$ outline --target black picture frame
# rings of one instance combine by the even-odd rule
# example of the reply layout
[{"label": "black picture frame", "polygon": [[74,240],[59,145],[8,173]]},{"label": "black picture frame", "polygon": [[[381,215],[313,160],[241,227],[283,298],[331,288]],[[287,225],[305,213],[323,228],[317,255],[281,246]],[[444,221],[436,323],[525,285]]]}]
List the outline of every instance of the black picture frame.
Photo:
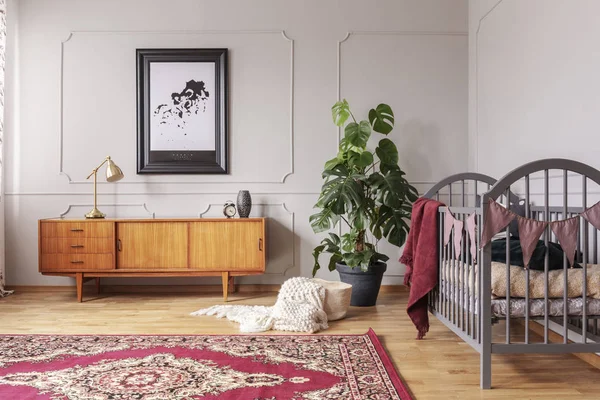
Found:
[{"label": "black picture frame", "polygon": [[[137,71],[137,174],[228,174],[228,132],[227,128],[228,52],[227,48],[196,49],[173,48],[169,49],[136,49]],[[150,69],[154,62],[163,63],[215,63],[214,93],[208,93],[215,98],[215,110],[214,121],[215,133],[214,150],[151,150],[151,141],[153,133],[151,121],[153,110],[150,109],[151,90]],[[184,92],[187,87],[181,88]]]}]

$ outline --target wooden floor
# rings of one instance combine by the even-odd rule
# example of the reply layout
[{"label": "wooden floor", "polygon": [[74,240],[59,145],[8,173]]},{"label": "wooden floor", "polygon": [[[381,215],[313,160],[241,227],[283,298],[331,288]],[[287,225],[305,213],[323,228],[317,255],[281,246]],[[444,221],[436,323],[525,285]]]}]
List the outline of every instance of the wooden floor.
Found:
[{"label": "wooden floor", "polygon": [[[377,308],[352,308],[345,320],[332,322],[327,334],[346,333],[364,334],[370,326],[374,329],[391,355],[396,367],[416,399],[600,399],[600,371],[572,355],[495,355],[493,359],[493,390],[483,391],[479,390],[479,355],[434,318],[426,340],[415,341],[416,332],[405,312],[407,293],[399,290],[381,294]],[[239,332],[235,323],[210,317],[190,317],[189,313],[203,307],[223,303],[219,293],[198,294],[190,293],[170,294],[166,293],[146,294],[100,294],[86,293],[83,304],[75,302],[75,292],[55,291],[30,291],[17,293],[0,301],[0,333],[92,334],[234,334]],[[235,293],[230,296],[230,304],[273,305],[277,293]],[[501,323],[493,329],[501,333],[504,328]]]}]

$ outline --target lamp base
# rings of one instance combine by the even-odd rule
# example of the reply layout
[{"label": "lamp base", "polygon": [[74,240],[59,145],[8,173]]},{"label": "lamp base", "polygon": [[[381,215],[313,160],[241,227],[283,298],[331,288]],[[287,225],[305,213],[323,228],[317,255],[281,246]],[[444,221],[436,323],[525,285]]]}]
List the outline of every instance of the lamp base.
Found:
[{"label": "lamp base", "polygon": [[84,216],[88,219],[100,219],[105,218],[105,214],[101,212],[95,207],[88,213]]}]

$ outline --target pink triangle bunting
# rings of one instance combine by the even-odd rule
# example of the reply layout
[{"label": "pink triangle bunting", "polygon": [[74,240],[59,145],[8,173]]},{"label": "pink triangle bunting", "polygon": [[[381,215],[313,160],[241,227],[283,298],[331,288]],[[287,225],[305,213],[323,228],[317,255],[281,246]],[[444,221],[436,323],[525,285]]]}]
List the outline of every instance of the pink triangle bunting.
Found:
[{"label": "pink triangle bunting", "polygon": [[454,222],[454,240],[455,258],[459,258],[461,254],[461,245],[463,233],[463,222],[455,219]]},{"label": "pink triangle bunting", "polygon": [[454,225],[454,220],[455,220],[448,207],[446,207],[445,217],[444,222],[444,245],[446,245],[449,243],[452,229]]},{"label": "pink triangle bunting", "polygon": [[519,238],[522,250],[524,265],[527,269],[532,256],[537,244],[539,238],[543,232],[547,225],[547,222],[539,221],[527,218],[517,217],[518,223]]},{"label": "pink triangle bunting", "polygon": [[470,245],[471,259],[474,264],[477,255],[476,240],[476,213],[472,213],[466,220],[467,228],[470,240]]},{"label": "pink triangle bunting", "polygon": [[493,199],[489,199],[489,203],[485,207],[484,223],[480,245],[480,247],[483,247],[489,243],[495,235],[507,226],[507,225],[517,216],[497,203]]},{"label": "pink triangle bunting", "polygon": [[597,229],[600,229],[600,202],[599,202],[594,205],[582,213],[580,215],[585,219]]},{"label": "pink triangle bunting", "polygon": [[579,227],[579,217],[574,217],[569,219],[560,221],[551,222],[550,226],[560,244],[567,256],[571,267],[573,266],[577,243],[577,238]]}]

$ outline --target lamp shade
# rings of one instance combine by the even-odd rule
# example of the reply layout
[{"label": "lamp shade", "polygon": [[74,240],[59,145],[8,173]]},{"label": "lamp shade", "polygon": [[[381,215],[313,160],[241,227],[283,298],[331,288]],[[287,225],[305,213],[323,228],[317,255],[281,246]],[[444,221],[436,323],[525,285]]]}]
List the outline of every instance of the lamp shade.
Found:
[{"label": "lamp shade", "polygon": [[109,182],[115,182],[121,180],[124,176],[124,175],[121,169],[110,159],[107,160],[106,180]]}]

